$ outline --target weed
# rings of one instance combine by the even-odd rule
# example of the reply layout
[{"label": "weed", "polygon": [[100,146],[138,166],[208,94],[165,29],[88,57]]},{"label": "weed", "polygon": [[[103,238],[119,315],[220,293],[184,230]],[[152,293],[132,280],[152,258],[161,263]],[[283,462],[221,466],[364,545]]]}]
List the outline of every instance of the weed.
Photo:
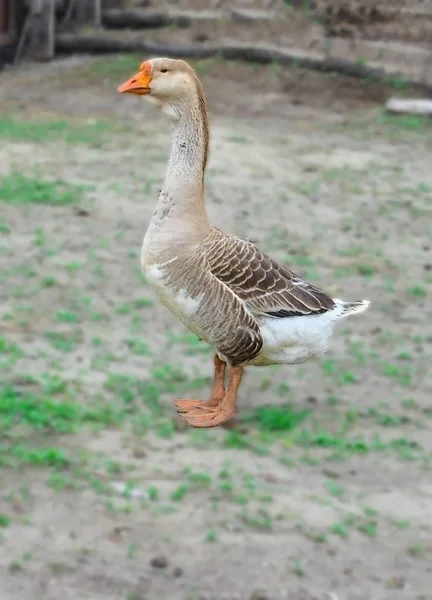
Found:
[{"label": "weed", "polygon": [[344,492],[344,488],[333,480],[331,479],[326,482],[325,486],[327,490],[330,494],[331,495],[335,497],[339,497],[343,496]]},{"label": "weed", "polygon": [[272,526],[272,518],[267,512],[260,508],[255,514],[251,514],[246,511],[242,513],[241,518],[245,524],[255,529],[266,531],[271,530]]},{"label": "weed", "polygon": [[293,572],[296,576],[300,577],[304,577],[306,574],[305,568],[302,560],[297,558],[293,562]]},{"label": "weed", "polygon": [[394,519],[393,521],[393,525],[398,529],[406,529],[410,527],[410,523],[408,519]]},{"label": "weed", "polygon": [[70,477],[62,473],[54,471],[47,476],[46,484],[53,489],[57,491],[62,490],[66,488],[72,488],[77,486]]},{"label": "weed", "polygon": [[127,556],[129,559],[133,559],[135,557],[136,553],[136,544],[132,543],[131,542],[128,546],[127,551]]},{"label": "weed", "polygon": [[3,514],[0,514],[0,527],[7,527],[10,523],[10,518]]},{"label": "weed", "polygon": [[216,542],[217,540],[217,533],[215,529],[210,529],[206,534],[206,541],[209,542]]},{"label": "weed", "polygon": [[59,310],[56,314],[56,321],[61,322],[75,324],[79,322],[79,316],[76,312],[64,310]]},{"label": "weed", "polygon": [[149,356],[151,353],[148,344],[144,341],[140,339],[136,338],[129,338],[126,343],[130,347],[131,351],[138,355],[145,356]]},{"label": "weed", "polygon": [[208,473],[202,472],[187,472],[187,478],[193,486],[198,487],[210,487],[212,483],[212,478]]},{"label": "weed", "polygon": [[412,286],[408,288],[408,293],[415,298],[417,298],[422,299],[426,297],[427,293],[426,288],[423,286],[417,284]]},{"label": "weed", "polygon": [[309,414],[310,411],[304,409],[302,410],[296,410],[288,405],[283,406],[275,406],[259,407],[256,411],[254,417],[258,426],[264,430],[273,431],[290,431],[296,428],[300,423],[304,421]]},{"label": "weed", "polygon": [[150,500],[153,501],[157,501],[159,498],[159,490],[154,486],[149,486],[147,489],[147,493]]},{"label": "weed", "polygon": [[378,526],[376,521],[369,519],[368,519],[358,524],[360,525],[358,525],[357,529],[361,532],[370,537],[376,537],[377,533],[377,528]]},{"label": "weed", "polygon": [[16,362],[25,355],[22,350],[16,343],[9,341],[6,337],[0,336],[0,356],[2,359],[0,365],[5,366],[10,366]]},{"label": "weed", "polygon": [[185,496],[188,493],[189,489],[187,485],[183,484],[180,484],[170,495],[170,499],[177,502],[181,501]]},{"label": "weed", "polygon": [[426,551],[425,545],[422,543],[416,543],[411,545],[407,548],[407,552],[410,556],[415,557],[420,557],[424,555]]}]

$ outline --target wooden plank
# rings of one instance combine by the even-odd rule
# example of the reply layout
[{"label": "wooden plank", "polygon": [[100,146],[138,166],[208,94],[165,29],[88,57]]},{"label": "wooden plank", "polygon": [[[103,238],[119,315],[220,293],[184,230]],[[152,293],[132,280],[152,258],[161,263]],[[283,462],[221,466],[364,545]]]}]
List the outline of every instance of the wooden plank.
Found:
[{"label": "wooden plank", "polygon": [[118,9],[107,9],[102,12],[102,23],[106,28],[117,29],[127,28],[131,29],[152,28],[158,28],[170,26],[187,27],[197,23],[205,23],[220,22],[227,19],[237,22],[248,23],[261,21],[262,22],[270,21],[275,18],[272,12],[265,11],[237,9],[233,8],[228,14],[221,11],[207,11],[189,10],[176,11],[172,10],[168,11],[163,11],[132,9],[128,10]]},{"label": "wooden plank", "polygon": [[424,99],[390,98],[386,105],[386,110],[391,113],[396,114],[407,114],[423,116],[432,117],[432,100]]},{"label": "wooden plank", "polygon": [[81,52],[99,54],[119,52],[141,52],[156,55],[163,55],[178,58],[189,58],[202,59],[218,56],[227,60],[240,60],[265,64],[277,62],[283,65],[293,65],[297,67],[306,68],[323,72],[336,72],[352,77],[387,83],[390,77],[396,76],[403,76],[407,83],[417,86],[417,88],[428,92],[432,92],[432,84],[420,78],[416,79],[408,77],[396,70],[376,66],[366,65],[348,60],[305,51],[297,48],[287,48],[262,44],[251,45],[247,44],[226,43],[207,45],[194,44],[188,45],[173,45],[148,41],[144,38],[136,39],[117,39],[103,33],[98,35],[96,31],[93,35],[84,35],[62,34],[56,36],[56,50],[61,53]]}]

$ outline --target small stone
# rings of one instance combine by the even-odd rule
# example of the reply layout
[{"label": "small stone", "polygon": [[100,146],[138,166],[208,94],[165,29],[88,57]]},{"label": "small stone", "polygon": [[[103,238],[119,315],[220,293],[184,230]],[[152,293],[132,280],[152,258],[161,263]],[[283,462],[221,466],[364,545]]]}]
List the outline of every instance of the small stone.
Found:
[{"label": "small stone", "polygon": [[197,43],[204,43],[202,42],[208,41],[209,36],[208,35],[203,33],[199,33],[194,36],[193,41]]},{"label": "small stone", "polygon": [[334,479],[338,479],[340,478],[340,474],[339,473],[335,471],[330,469],[324,468],[322,471],[323,474],[327,477]]},{"label": "small stone", "polygon": [[269,596],[266,595],[265,592],[257,590],[255,591],[253,591],[250,597],[250,600],[270,600]]},{"label": "small stone", "polygon": [[165,556],[161,555],[160,556],[156,556],[151,559],[150,564],[151,566],[155,568],[162,569],[166,568],[168,565],[168,560]]},{"label": "small stone", "polygon": [[175,577],[177,578],[182,576],[183,574],[183,570],[182,568],[177,566],[177,567],[174,568],[173,573],[173,577]]},{"label": "small stone", "polygon": [[132,451],[133,457],[136,458],[143,458],[147,455],[146,454],[145,450],[139,447],[134,447]]},{"label": "small stone", "polygon": [[90,214],[91,213],[87,210],[83,208],[78,207],[74,209],[76,216],[85,217],[89,216]]},{"label": "small stone", "polygon": [[406,586],[406,581],[404,576],[400,576],[396,575],[386,581],[386,588],[389,589],[402,589]]}]

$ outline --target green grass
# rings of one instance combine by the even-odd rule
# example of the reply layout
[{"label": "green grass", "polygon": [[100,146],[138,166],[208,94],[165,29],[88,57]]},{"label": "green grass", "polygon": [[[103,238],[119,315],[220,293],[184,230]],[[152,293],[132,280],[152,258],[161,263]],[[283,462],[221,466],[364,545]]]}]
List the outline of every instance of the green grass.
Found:
[{"label": "green grass", "polygon": [[[7,141],[25,141],[39,144],[48,142],[61,141],[67,143],[93,145],[100,146],[107,136],[118,128],[112,122],[106,121],[90,120],[86,123],[70,121],[65,119],[43,120],[33,121],[11,116],[0,117],[0,139]],[[127,126],[122,126],[125,132],[131,129]]]},{"label": "green grass", "polygon": [[41,204],[53,206],[60,206],[78,203],[83,197],[85,187],[72,184],[59,180],[49,180],[40,175],[29,176],[25,174],[16,171],[0,178],[0,202],[17,205],[37,204]]},{"label": "green grass", "polygon": [[395,132],[404,130],[410,132],[427,133],[432,131],[432,124],[430,118],[414,115],[394,115],[383,113],[377,118],[377,123],[387,128],[391,131]]},{"label": "green grass", "polygon": [[102,77],[119,78],[118,86],[138,71],[143,59],[142,54],[130,53],[110,57],[110,60],[96,60],[90,65],[89,70],[93,73]]},{"label": "green grass", "polygon": [[185,497],[189,490],[188,486],[185,484],[181,484],[171,493],[170,498],[172,501],[179,502]]},{"label": "green grass", "polygon": [[124,412],[120,410],[115,410],[109,404],[101,404],[97,406],[82,405],[74,401],[61,398],[55,400],[50,397],[49,393],[64,391],[63,385],[56,388],[49,381],[45,393],[42,389],[35,392],[25,391],[21,392],[18,388],[7,386],[0,387],[0,430],[9,431],[16,425],[25,425],[35,429],[51,431],[58,433],[69,433],[77,431],[80,427],[86,424],[102,424],[106,426],[113,424],[118,424],[124,419]]},{"label": "green grass", "polygon": [[[121,375],[112,374],[107,377],[105,387],[107,394],[93,398],[87,396],[85,403],[78,402],[75,397],[82,394],[80,382],[69,383],[56,372],[44,372],[36,378],[20,376],[20,386],[0,384],[0,431],[12,433],[16,427],[25,427],[34,430],[50,431],[58,434],[75,433],[84,426],[101,427],[121,426],[126,418],[141,437],[148,429],[151,421],[153,431],[160,437],[171,438],[175,431],[172,420],[165,417],[165,411],[160,402],[160,396],[166,392],[181,389],[181,384],[202,386],[203,380],[190,380],[177,369],[168,365],[163,369],[154,369],[152,378],[142,379]],[[21,356],[19,347],[9,342],[4,338],[0,338],[0,350],[6,357],[5,367],[11,364],[11,357],[17,356],[16,361]],[[206,473],[196,473],[189,476],[190,483],[194,485],[204,485]],[[69,350],[63,337],[54,337],[54,347],[61,352]]]},{"label": "green grass", "polygon": [[23,357],[24,353],[20,346],[19,346],[14,342],[9,341],[6,337],[0,335],[0,367],[9,367]]},{"label": "green grass", "polygon": [[79,331],[68,332],[46,331],[45,336],[55,350],[62,352],[71,352],[75,350],[79,344],[81,340],[81,336]]},{"label": "green grass", "polygon": [[409,143],[415,140],[422,142],[430,148],[431,144],[432,119],[425,117],[413,115],[397,115],[389,114],[383,110],[378,113],[375,120],[368,119],[361,122],[347,124],[342,126],[345,131],[348,130],[363,139],[368,139],[381,136],[393,142],[404,144]]},{"label": "green grass", "polygon": [[70,459],[66,450],[59,448],[50,447],[46,448],[32,447],[26,444],[4,445],[0,443],[0,466],[5,467],[19,466],[50,467],[64,468],[70,466]]},{"label": "green grass", "polygon": [[7,527],[10,523],[10,518],[3,514],[0,514],[0,527]]},{"label": "green grass", "polygon": [[260,429],[267,431],[272,431],[276,432],[289,431],[294,429],[308,417],[310,411],[306,409],[296,410],[289,406],[283,405],[281,406],[269,406],[257,408],[252,418]]}]

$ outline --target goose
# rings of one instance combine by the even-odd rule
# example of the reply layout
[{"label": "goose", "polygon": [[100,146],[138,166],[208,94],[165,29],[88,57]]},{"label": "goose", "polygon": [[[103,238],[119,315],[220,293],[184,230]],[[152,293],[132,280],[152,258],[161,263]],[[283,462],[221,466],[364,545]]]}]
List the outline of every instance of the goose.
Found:
[{"label": "goose", "polygon": [[318,287],[277,262],[258,248],[254,243],[218,229],[208,218],[204,198],[204,181],[209,149],[209,127],[207,101],[200,81],[191,66],[182,60],[167,58],[153,58],[142,63],[137,74],[118,87],[118,92],[138,95],[165,113],[172,120],[172,136],[171,151],[162,189],[143,241],[140,263],[148,283],[155,289],[161,300],[194,334],[214,348],[214,381],[209,400],[177,399],[174,404],[181,415],[192,427],[205,428],[226,424],[237,411],[236,400],[245,367],[284,364],[298,364],[321,357],[328,348],[335,324],[346,317],[365,311],[371,303],[367,300],[345,301],[330,297]]}]

